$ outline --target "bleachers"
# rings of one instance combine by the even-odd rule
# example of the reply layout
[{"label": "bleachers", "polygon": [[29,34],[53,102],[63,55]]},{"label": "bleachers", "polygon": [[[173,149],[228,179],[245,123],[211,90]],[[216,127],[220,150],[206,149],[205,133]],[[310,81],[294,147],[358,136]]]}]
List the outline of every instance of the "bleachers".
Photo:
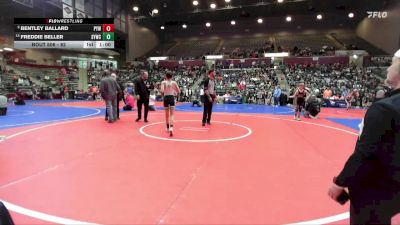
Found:
[{"label": "bleachers", "polygon": [[186,58],[191,57],[198,58],[206,54],[210,54],[214,53],[214,52],[217,47],[220,40],[216,39],[211,39],[207,40],[185,40],[181,41],[171,49],[170,48],[169,55],[179,57],[177,58],[186,57]]},{"label": "bleachers", "polygon": [[223,46],[225,54],[226,53],[228,53],[238,48],[241,49],[259,49],[264,47],[266,42],[267,42],[271,39],[270,38],[265,36],[266,37],[253,37],[247,38],[249,37],[243,38],[239,38],[225,39],[224,46]]},{"label": "bleachers", "polygon": [[162,56],[167,54],[168,50],[176,44],[176,42],[168,42],[166,43],[162,43],[155,48],[147,54],[149,55],[147,56]]},{"label": "bleachers", "polygon": [[[289,51],[294,55],[304,56],[319,55],[333,55],[335,49],[346,49],[351,50],[353,46],[360,50],[365,50],[372,55],[386,55],[388,54],[357,36],[354,32],[342,31],[336,33],[298,34],[274,35],[267,35],[255,37],[251,36],[235,38],[207,39],[198,40],[184,39],[176,42],[172,41],[162,43],[147,55],[159,55],[176,56],[177,59],[184,58],[200,58],[205,54],[210,53],[232,55],[236,58],[240,58],[249,57],[255,53],[265,52]],[[299,51],[295,52],[293,51],[296,46]]]},{"label": "bleachers", "polygon": [[331,35],[344,45],[347,49],[351,50],[353,48],[350,46],[354,45],[355,48],[359,50],[364,50],[373,55],[387,55],[387,53],[371,44],[358,36],[354,33],[332,33]]},{"label": "bleachers", "polygon": [[334,43],[330,40],[323,34],[315,34],[311,35],[292,35],[276,36],[275,38],[277,46],[278,45],[279,45],[284,48],[285,47],[291,49],[292,49],[296,46],[301,49],[308,48],[310,48],[312,52],[319,52],[323,46],[334,46]]},{"label": "bleachers", "polygon": [[[39,86],[43,86],[42,85],[46,86],[50,85],[51,86],[56,84],[56,79],[60,76],[59,74],[59,70],[54,68],[39,68],[27,66],[18,65],[14,64],[15,65],[9,65],[10,69],[13,69],[18,74],[23,75],[27,75],[31,77],[33,81],[35,81],[39,82]],[[68,75],[66,75],[62,77],[64,85],[72,86],[73,88],[77,89],[79,83],[75,80],[71,80],[71,82],[68,78]]]}]

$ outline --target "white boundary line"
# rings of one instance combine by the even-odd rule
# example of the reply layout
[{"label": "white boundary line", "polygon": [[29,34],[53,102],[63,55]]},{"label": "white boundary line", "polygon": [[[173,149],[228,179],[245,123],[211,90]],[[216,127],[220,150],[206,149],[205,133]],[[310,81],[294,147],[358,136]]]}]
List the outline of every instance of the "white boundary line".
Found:
[{"label": "white boundary line", "polygon": [[206,132],[210,130],[206,128],[187,127],[183,127],[178,130],[188,131],[201,132]]},{"label": "white boundary line", "polygon": [[345,212],[347,213],[344,213],[332,216],[319,219],[302,222],[295,223],[291,224],[286,224],[289,225],[307,225],[314,224],[312,225],[326,224],[331,223],[344,220],[349,218],[349,212]]},{"label": "white boundary line", "polygon": [[28,113],[26,113],[13,115],[6,115],[9,116],[26,116],[31,115],[35,113],[35,111],[25,110],[8,110],[7,113],[11,112],[15,111],[13,112],[18,111],[16,112],[20,111],[24,111]]},{"label": "white boundary line", "polygon": [[[139,130],[140,133],[147,137],[155,139],[167,141],[184,142],[201,143],[214,142],[218,142],[231,141],[241,139],[246,137],[252,134],[252,130],[249,128],[245,126],[239,124],[226,122],[220,121],[213,121],[213,123],[218,123],[232,125],[241,127],[247,130],[247,133],[241,136],[232,138],[217,139],[213,140],[213,139],[206,140],[186,139],[167,138],[154,136],[146,133],[144,130],[147,127],[159,124],[163,124],[165,122],[158,122],[149,124],[141,127]],[[197,120],[175,120],[175,122],[197,122],[200,124],[201,121]]]},{"label": "white boundary line", "polygon": [[[32,210],[24,208],[20,206],[1,200],[9,210],[30,217],[45,221],[52,222],[60,224],[81,224],[98,225],[93,223],[79,221],[55,216]],[[327,224],[344,220],[349,218],[349,212],[348,212],[313,220],[305,221],[296,223],[292,223],[289,225],[314,225]],[[242,115],[238,116],[246,116],[263,118],[289,121],[299,123],[303,123],[327,128],[339,131],[358,136],[358,134],[350,131],[334,127],[315,123],[300,121],[296,121],[287,119],[271,117],[264,116]],[[7,140],[17,136],[23,134],[44,128],[52,126],[60,125],[69,123],[102,118],[100,117],[94,117],[92,118],[87,118],[76,120],[74,120],[46,125],[39,127],[30,129],[8,136]],[[120,116],[131,116],[126,114]]]},{"label": "white boundary line", "polygon": [[94,113],[82,116],[67,118],[55,120],[39,121],[38,122],[24,123],[16,124],[0,125],[0,128],[9,127],[16,127],[26,125],[31,125],[47,123],[59,122],[63,121],[74,120],[89,117],[94,116],[100,113],[101,111],[101,110],[93,108],[82,108],[85,109],[95,110],[96,112]]},{"label": "white boundary line", "polygon": [[49,222],[58,223],[56,224],[77,225],[85,225],[83,224],[90,225],[96,225],[95,223],[91,223],[82,221],[74,220],[51,215],[44,213],[28,209],[8,202],[3,200],[0,201],[3,202],[7,209],[15,212],[20,214],[35,218],[41,220]]}]

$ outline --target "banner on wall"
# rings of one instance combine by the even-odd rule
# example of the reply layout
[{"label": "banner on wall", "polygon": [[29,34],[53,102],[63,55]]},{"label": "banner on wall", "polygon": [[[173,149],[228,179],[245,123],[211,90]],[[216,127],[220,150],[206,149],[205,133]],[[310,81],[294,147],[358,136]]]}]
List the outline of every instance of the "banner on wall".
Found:
[{"label": "banner on wall", "polygon": [[63,18],[73,18],[73,8],[70,6],[66,4],[63,4]]}]

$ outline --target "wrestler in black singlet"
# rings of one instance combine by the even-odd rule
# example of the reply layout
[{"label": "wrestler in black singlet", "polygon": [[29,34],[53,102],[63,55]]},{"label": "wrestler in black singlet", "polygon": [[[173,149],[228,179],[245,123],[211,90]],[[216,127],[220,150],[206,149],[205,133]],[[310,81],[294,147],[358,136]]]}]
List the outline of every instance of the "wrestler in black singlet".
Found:
[{"label": "wrestler in black singlet", "polygon": [[301,112],[302,110],[305,106],[305,99],[307,95],[306,90],[301,91],[299,88],[298,91],[296,98],[297,96],[297,105],[296,110],[297,112]]}]

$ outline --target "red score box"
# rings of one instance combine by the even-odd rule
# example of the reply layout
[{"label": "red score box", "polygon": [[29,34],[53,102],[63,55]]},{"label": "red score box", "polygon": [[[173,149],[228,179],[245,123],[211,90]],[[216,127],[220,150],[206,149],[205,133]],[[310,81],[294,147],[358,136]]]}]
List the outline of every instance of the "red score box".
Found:
[{"label": "red score box", "polygon": [[103,32],[114,32],[114,24],[103,24]]}]

